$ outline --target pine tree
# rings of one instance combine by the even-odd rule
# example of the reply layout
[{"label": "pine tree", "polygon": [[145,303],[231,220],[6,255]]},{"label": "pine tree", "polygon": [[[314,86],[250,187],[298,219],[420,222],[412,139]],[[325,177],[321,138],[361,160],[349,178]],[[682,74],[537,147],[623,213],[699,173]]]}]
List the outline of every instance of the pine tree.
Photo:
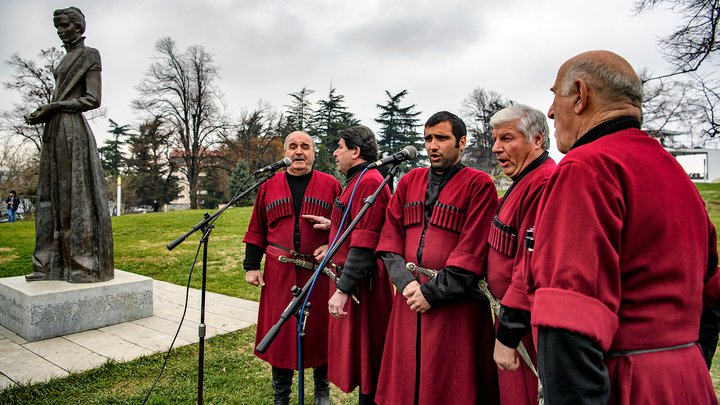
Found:
[{"label": "pine tree", "polygon": [[331,85],[328,95],[327,100],[320,100],[317,102],[318,106],[313,115],[313,134],[327,149],[331,153],[337,148],[339,139],[337,131],[358,125],[360,121],[356,119],[353,113],[349,112],[344,104],[344,96],[336,93],[336,89]]},{"label": "pine tree", "polygon": [[312,101],[308,98],[315,91],[304,87],[296,92],[287,94],[291,97],[291,105],[283,105],[286,109],[281,129],[283,137],[291,132],[296,131],[301,131],[310,132],[313,114],[312,107]]},{"label": "pine tree", "polygon": [[[241,161],[236,165],[231,174],[229,182],[229,191],[232,198],[240,192],[244,191],[249,186],[254,183],[251,180],[245,181],[249,175],[249,169],[247,164]],[[235,205],[240,206],[252,206],[255,198],[255,191],[253,191],[237,201]]]},{"label": "pine tree", "polygon": [[149,205],[156,199],[161,205],[172,201],[178,197],[180,190],[177,177],[172,174],[176,169],[173,162],[169,157],[171,146],[169,133],[164,130],[162,126],[163,122],[157,117],[140,125],[138,134],[130,134],[127,141],[131,157],[125,160],[128,174],[126,185],[126,205]]},{"label": "pine tree", "polygon": [[109,119],[110,128],[107,132],[113,135],[113,139],[107,139],[102,147],[98,148],[101,159],[102,166],[108,176],[117,177],[121,172],[121,166],[125,158],[121,149],[127,140],[120,138],[127,138],[130,134],[130,125],[119,125],[111,119]]},{"label": "pine tree", "polygon": [[[386,90],[385,92],[388,98],[386,104],[376,104],[381,111],[379,115],[374,121],[380,125],[379,134],[380,138],[378,142],[382,155],[394,153],[408,145],[414,146],[419,152],[424,150],[424,143],[422,133],[418,132],[418,128],[421,124],[418,118],[421,112],[415,110],[417,105],[401,106],[402,99],[408,94],[408,90],[404,90],[394,95]],[[419,167],[426,158],[418,156],[418,158],[410,162],[406,167],[405,173],[412,167]]]}]

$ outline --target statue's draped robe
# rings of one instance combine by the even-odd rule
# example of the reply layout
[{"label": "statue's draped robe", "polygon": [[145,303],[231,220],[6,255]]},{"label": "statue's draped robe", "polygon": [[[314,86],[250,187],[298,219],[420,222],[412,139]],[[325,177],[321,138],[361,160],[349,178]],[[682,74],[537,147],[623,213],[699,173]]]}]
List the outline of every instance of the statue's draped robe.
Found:
[{"label": "statue's draped robe", "polygon": [[36,246],[33,258],[33,275],[41,275],[42,279],[66,280],[72,282],[94,282],[110,280],[114,277],[112,230],[103,172],[94,136],[82,112],[99,107],[101,95],[101,62],[98,50],[84,46],[84,38],[66,47],[68,52],[54,71],[56,86],[53,102],[57,107],[51,115],[44,128],[37,196],[36,221]]}]

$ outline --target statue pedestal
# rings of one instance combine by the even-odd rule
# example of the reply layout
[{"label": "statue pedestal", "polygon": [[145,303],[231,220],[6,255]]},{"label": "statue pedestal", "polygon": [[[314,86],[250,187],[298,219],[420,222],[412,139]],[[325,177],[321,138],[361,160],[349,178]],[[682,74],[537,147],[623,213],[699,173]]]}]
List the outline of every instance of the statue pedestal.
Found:
[{"label": "statue pedestal", "polygon": [[115,269],[113,281],[83,284],[74,284],[64,281],[41,281],[27,282],[24,276],[0,278],[0,325],[8,329],[29,341],[36,341],[130,321],[153,315],[153,282],[151,278]]}]

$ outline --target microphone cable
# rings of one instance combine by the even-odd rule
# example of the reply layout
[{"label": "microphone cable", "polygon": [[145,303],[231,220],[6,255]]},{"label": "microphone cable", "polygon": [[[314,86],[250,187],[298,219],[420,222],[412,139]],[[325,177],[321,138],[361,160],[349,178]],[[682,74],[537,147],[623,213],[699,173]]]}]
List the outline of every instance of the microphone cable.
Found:
[{"label": "microphone cable", "polygon": [[[297,328],[298,360],[298,373],[299,377],[303,374],[301,364],[302,366],[302,352],[303,347],[301,341],[301,335],[305,310],[310,295],[314,287],[321,270],[317,270],[313,276],[312,282],[305,297],[299,313]],[[360,174],[352,190],[349,201],[338,227],[338,231],[329,245],[327,252],[330,252],[334,247],[340,235],[343,233],[342,230],[347,217],[350,211],[356,190],[362,178],[368,169],[367,165]],[[298,398],[304,398],[299,394],[304,391],[304,378],[298,378]],[[321,261],[318,266],[318,269],[323,269],[325,266],[328,258],[327,254]],[[300,401],[300,405],[304,404]]]},{"label": "microphone cable", "polygon": [[[186,290],[185,301],[182,314],[179,325],[167,352],[160,370],[153,382],[149,390],[142,403],[144,405],[146,404],[157,383],[163,374],[177,338],[184,322],[188,307],[190,286],[194,269],[198,259],[201,247],[204,245],[200,242],[197,249],[192,263],[190,269],[186,286]],[[252,176],[253,175],[248,175],[243,181],[235,194],[231,200],[238,196],[243,189],[243,187]],[[207,225],[212,225],[215,220],[212,222]],[[204,233],[200,241],[205,237]]]}]

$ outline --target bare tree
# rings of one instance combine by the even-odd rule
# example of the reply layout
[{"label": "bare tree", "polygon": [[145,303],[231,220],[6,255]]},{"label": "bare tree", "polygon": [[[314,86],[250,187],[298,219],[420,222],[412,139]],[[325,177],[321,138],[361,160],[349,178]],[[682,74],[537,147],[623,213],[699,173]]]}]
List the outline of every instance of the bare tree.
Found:
[{"label": "bare tree", "polygon": [[234,170],[238,162],[245,162],[250,170],[254,170],[282,156],[283,136],[279,131],[279,126],[282,118],[279,112],[270,104],[261,100],[253,110],[243,110],[240,115],[238,123],[233,135],[225,139],[224,143],[227,149],[223,155],[227,163],[228,172]]},{"label": "bare tree", "polygon": [[211,55],[201,46],[191,46],[181,53],[172,38],[166,37],[157,41],[156,46],[157,55],[137,89],[140,97],[133,101],[133,107],[137,110],[150,113],[152,117],[158,117],[168,124],[175,135],[175,143],[184,164],[180,169],[185,175],[189,184],[190,208],[198,208],[198,186],[201,172],[215,161],[211,150],[221,138],[222,133],[228,129],[229,125],[220,108],[223,104],[221,94],[216,84],[219,78],[216,66]]},{"label": "bare tree", "polygon": [[18,53],[14,53],[5,63],[14,70],[11,80],[3,83],[4,87],[16,91],[20,96],[20,101],[13,104],[12,110],[0,112],[1,127],[4,132],[21,139],[22,143],[31,143],[39,153],[42,143],[41,137],[43,129],[43,125],[29,125],[25,123],[24,116],[29,114],[41,105],[48,104],[52,101],[55,86],[53,71],[63,56],[63,52],[54,47],[41,50],[39,54],[40,64],[31,59],[23,59]]},{"label": "bare tree", "polygon": [[463,162],[470,166],[484,171],[493,176],[497,176],[501,172],[498,168],[496,160],[492,150],[493,143],[490,119],[496,112],[515,103],[506,99],[497,92],[478,87],[474,89],[462,103],[461,112],[466,121],[468,133],[467,145],[463,157]]},{"label": "bare tree", "polygon": [[9,137],[5,137],[0,142],[0,190],[6,192],[10,190],[16,190],[22,202],[24,210],[27,211],[32,207],[25,205],[27,200],[34,202],[35,198],[39,168],[38,154],[32,148],[20,142],[15,141]]},{"label": "bare tree", "polygon": [[667,4],[671,9],[679,11],[683,18],[683,24],[677,27],[673,33],[660,39],[659,45],[664,56],[675,68],[672,73],[651,78],[656,79],[697,71],[704,62],[713,59],[720,50],[720,45],[718,41],[718,24],[720,20],[720,0],[638,0],[635,4],[635,11],[639,13],[648,11],[661,4]]},{"label": "bare tree", "polygon": [[709,138],[713,138],[720,135],[720,91],[718,91],[720,84],[717,79],[711,79],[707,77],[701,77],[696,75],[697,90],[702,94],[703,103],[698,108],[702,115],[701,121],[705,124],[701,131],[702,135]]}]

